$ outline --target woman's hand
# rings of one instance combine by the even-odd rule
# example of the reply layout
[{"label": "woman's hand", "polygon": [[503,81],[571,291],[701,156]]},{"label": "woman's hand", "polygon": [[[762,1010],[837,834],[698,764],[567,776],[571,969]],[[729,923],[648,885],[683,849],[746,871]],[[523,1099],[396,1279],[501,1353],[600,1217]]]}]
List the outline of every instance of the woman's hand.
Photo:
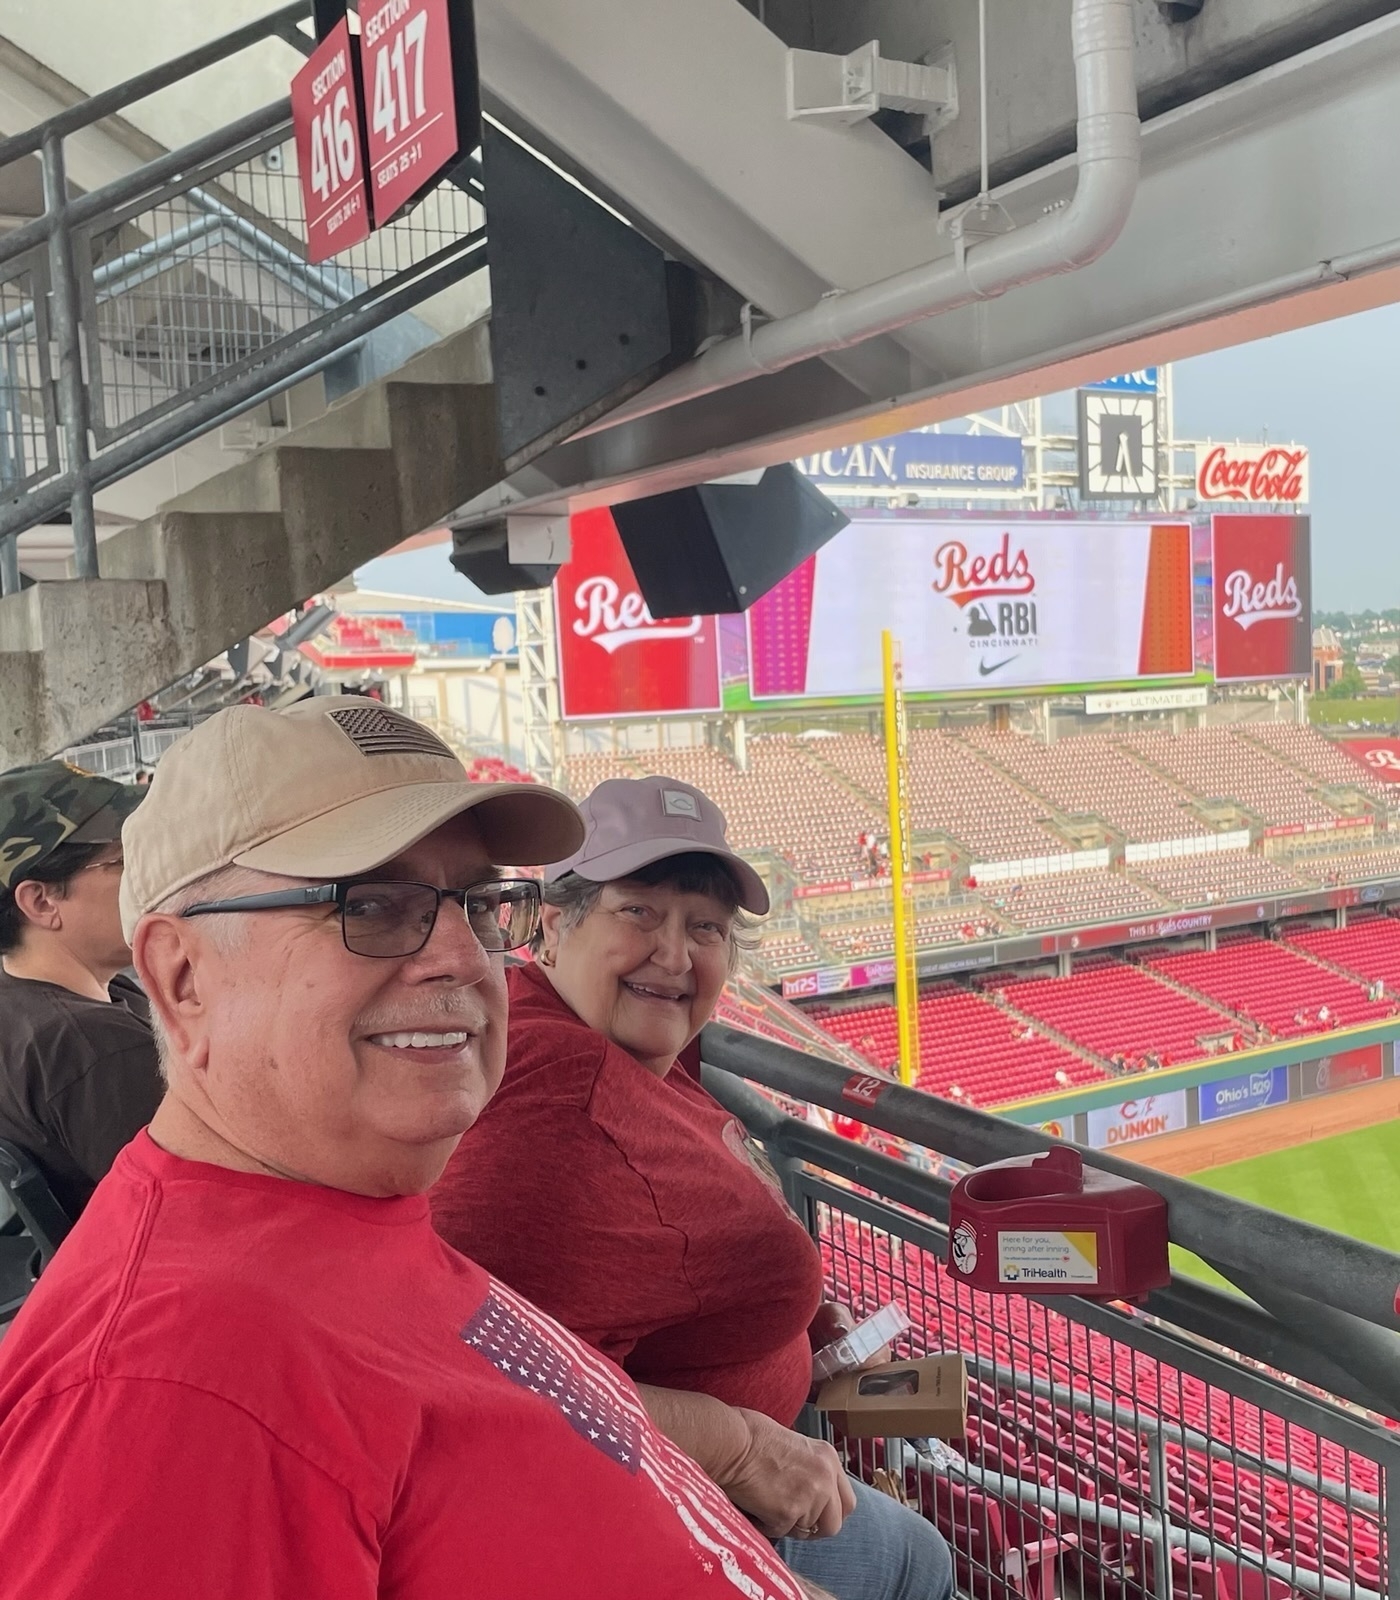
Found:
[{"label": "woman's hand", "polygon": [[[809,1340],[814,1354],[853,1330],[856,1325],[854,1315],[849,1307],[841,1303],[827,1301],[820,1306],[809,1327]],[[856,1368],[863,1371],[884,1365],[891,1360],[890,1346],[886,1343]]]},{"label": "woman's hand", "polygon": [[810,1439],[778,1424],[763,1413],[724,1404],[711,1396],[641,1384],[637,1390],[654,1424],[696,1462],[739,1509],[745,1512],[770,1537],[823,1537],[836,1533],[856,1501],[836,1451],[824,1442]]},{"label": "woman's hand", "polygon": [[771,1539],[792,1536],[803,1538],[828,1537],[838,1532],[845,1518],[855,1507],[854,1495],[837,1453],[827,1442],[807,1438],[781,1426],[762,1413],[737,1407],[748,1428],[748,1445],[734,1461],[723,1464],[711,1475],[737,1507],[746,1512]]}]

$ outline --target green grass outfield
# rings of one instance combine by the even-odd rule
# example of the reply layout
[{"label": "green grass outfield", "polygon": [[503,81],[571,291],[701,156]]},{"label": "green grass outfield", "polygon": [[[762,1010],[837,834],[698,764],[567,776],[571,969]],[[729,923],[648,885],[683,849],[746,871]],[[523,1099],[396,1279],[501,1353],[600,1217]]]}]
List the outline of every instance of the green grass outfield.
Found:
[{"label": "green grass outfield", "polygon": [[[1400,1121],[1390,1122],[1194,1174],[1191,1181],[1400,1253]],[[1220,1285],[1222,1280],[1189,1252],[1173,1249],[1175,1269]]]}]

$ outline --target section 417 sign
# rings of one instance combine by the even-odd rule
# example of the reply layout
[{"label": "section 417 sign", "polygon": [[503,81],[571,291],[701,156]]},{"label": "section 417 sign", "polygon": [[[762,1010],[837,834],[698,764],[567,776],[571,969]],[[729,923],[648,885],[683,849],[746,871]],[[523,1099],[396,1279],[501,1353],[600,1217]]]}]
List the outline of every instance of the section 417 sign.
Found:
[{"label": "section 417 sign", "polygon": [[360,129],[362,125],[355,48],[347,22],[343,19],[321,40],[291,84],[292,121],[306,222],[306,259],[315,264],[367,238],[371,230]]},{"label": "section 417 sign", "polygon": [[361,6],[363,63],[370,111],[367,130],[371,192],[376,226],[381,226],[413,198],[456,155],[459,144],[449,0],[382,0],[381,4]]}]

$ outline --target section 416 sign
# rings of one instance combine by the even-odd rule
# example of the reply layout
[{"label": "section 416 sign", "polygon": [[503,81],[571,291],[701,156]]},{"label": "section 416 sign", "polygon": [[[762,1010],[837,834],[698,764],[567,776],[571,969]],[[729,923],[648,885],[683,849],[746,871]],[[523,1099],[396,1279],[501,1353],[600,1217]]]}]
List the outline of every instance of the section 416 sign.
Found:
[{"label": "section 416 sign", "polygon": [[382,226],[417,194],[456,155],[459,144],[449,0],[383,0],[361,6],[363,63],[370,110],[367,133],[371,192],[376,226]]},{"label": "section 416 sign", "polygon": [[362,124],[354,43],[344,19],[329,32],[293,79],[291,90],[292,120],[306,221],[306,258],[315,264],[368,237],[371,227],[365,187],[365,171],[360,132]]}]

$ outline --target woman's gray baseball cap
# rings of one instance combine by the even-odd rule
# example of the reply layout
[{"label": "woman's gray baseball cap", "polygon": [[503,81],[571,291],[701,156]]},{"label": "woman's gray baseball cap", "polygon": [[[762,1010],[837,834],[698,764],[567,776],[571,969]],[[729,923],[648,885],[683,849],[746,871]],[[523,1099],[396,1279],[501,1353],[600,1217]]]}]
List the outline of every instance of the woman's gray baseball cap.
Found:
[{"label": "woman's gray baseball cap", "polygon": [[608,779],[598,785],[579,805],[586,829],[583,845],[571,856],[546,869],[546,880],[552,882],[571,872],[596,883],[625,878],[654,863],[683,854],[709,854],[724,862],[735,880],[742,909],[763,915],[771,908],[768,893],[758,872],[726,843],[726,820],[720,807],[698,789],[674,778],[658,776],[635,779]]}]

